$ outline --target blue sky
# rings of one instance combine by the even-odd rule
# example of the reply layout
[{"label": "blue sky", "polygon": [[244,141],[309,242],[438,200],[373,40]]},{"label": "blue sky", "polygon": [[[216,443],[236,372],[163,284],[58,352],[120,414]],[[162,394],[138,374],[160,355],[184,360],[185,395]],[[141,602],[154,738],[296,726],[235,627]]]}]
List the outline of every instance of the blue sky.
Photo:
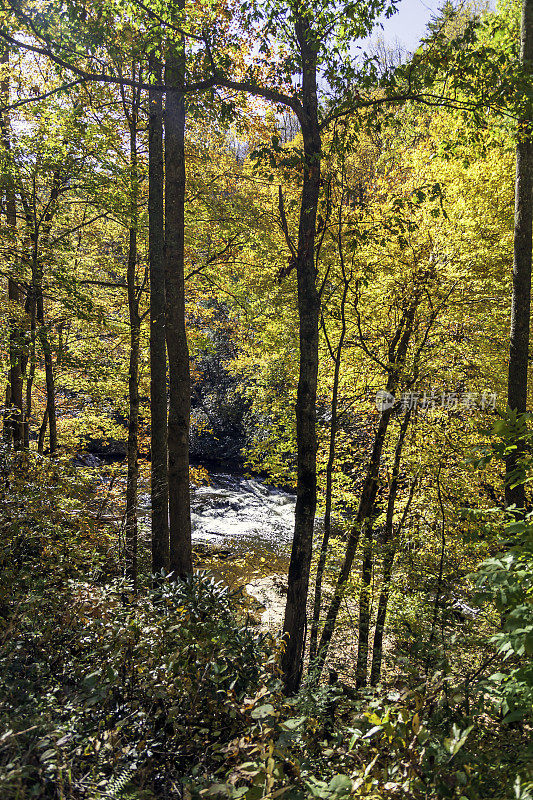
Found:
[{"label": "blue sky", "polygon": [[396,13],[388,20],[383,21],[384,31],[375,30],[373,40],[379,33],[387,44],[393,44],[397,39],[406,50],[411,51],[415,50],[431,16],[435,14],[442,4],[442,0],[401,0]]}]

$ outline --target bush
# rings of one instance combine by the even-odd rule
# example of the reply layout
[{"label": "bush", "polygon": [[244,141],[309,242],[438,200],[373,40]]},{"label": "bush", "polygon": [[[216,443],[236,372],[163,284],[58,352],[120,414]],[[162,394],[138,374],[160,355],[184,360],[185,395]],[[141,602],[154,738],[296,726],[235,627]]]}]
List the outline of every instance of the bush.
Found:
[{"label": "bush", "polygon": [[149,596],[135,598],[121,582],[101,589],[86,583],[70,582],[68,592],[47,602],[46,614],[35,613],[39,597],[30,593],[12,620],[11,636],[5,637],[0,648],[0,687],[4,699],[1,715],[7,733],[0,744],[0,795],[7,800],[29,797],[46,798],[119,797],[126,791],[130,797],[182,797],[182,775],[209,772],[214,749],[233,739],[250,723],[245,703],[247,696],[277,685],[271,640],[237,621],[235,607],[239,600],[205,574],[198,574],[188,582],[166,583]]}]

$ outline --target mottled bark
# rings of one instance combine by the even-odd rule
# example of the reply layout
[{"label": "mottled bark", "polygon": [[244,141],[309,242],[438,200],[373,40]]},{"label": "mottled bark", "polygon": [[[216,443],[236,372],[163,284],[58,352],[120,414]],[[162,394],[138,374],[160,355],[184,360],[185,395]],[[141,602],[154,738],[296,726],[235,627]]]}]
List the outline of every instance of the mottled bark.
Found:
[{"label": "mottled bark", "polygon": [[[530,325],[533,203],[533,139],[532,134],[533,114],[530,109],[520,122],[516,150],[515,216],[512,303],[508,381],[508,407],[522,415],[526,410],[527,398]],[[523,450],[524,423],[518,425],[516,432],[516,449],[508,456],[506,466],[506,503],[522,509],[525,505],[525,490],[522,484],[513,487],[517,465]],[[533,63],[533,0],[522,0],[521,44],[520,61],[529,72]]]},{"label": "mottled bark", "polygon": [[[152,572],[156,574],[169,568],[168,486],[167,415],[167,371],[165,329],[165,273],[163,257],[164,247],[164,181],[162,92],[151,90],[149,94],[149,195],[148,199],[149,221],[150,303],[150,332],[151,398],[150,402],[151,416],[151,476]],[[161,81],[161,68],[154,67],[154,77],[157,83]]]},{"label": "mottled bark", "polygon": [[301,680],[307,616],[307,605],[316,503],[316,457],[317,447],[316,424],[316,395],[317,391],[320,301],[316,283],[315,250],[316,222],[320,191],[321,141],[318,113],[316,56],[311,41],[311,29],[308,19],[302,19],[296,24],[295,31],[302,57],[302,106],[301,125],[304,148],[304,168],[296,264],[298,292],[299,334],[299,376],[296,407],[297,455],[297,493],[294,536],[288,575],[288,588],[283,630],[285,645],[282,661],[285,691],[291,695],[298,690]]},{"label": "mottled bark", "polygon": [[185,163],[185,111],[184,96],[180,88],[183,84],[185,61],[183,40],[167,57],[165,75],[167,87],[165,113],[165,255],[166,315],[166,337],[169,367],[168,461],[170,570],[175,577],[184,577],[192,573],[192,560],[189,473],[189,436],[191,389],[189,356],[185,320],[184,229],[185,190],[186,186]]}]

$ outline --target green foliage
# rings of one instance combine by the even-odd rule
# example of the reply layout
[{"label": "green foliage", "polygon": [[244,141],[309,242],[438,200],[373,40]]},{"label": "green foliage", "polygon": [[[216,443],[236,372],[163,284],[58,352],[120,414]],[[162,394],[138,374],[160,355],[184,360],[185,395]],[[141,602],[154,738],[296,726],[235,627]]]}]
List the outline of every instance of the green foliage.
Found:
[{"label": "green foliage", "polygon": [[68,579],[87,578],[97,579],[113,568],[110,559],[111,543],[109,537],[96,526],[85,505],[93,492],[97,478],[91,471],[79,472],[66,459],[54,461],[33,453],[15,452],[1,445],[0,455],[0,606],[3,619],[0,625],[4,631],[9,629],[10,616],[22,597],[33,592],[53,591],[52,586],[62,587]]},{"label": "green foliage", "polygon": [[96,797],[152,796],[150,788],[157,785],[163,793],[180,784],[183,773],[208,769],[216,749],[241,732],[250,720],[246,698],[258,692],[276,691],[277,681],[273,667],[273,651],[269,640],[237,622],[234,613],[238,600],[203,573],[184,583],[163,583],[153,595],[135,599],[125,585],[113,584],[100,588],[73,580],[54,598],[46,599],[46,615],[35,614],[37,604],[45,600],[33,593],[26,597],[10,618],[10,635],[2,639],[0,654],[0,679],[5,700],[1,714],[7,731],[0,746],[2,766],[1,790],[3,798],[47,797],[62,788],[76,798],[83,788]]},{"label": "green foliage", "polygon": [[[502,659],[499,669],[489,677],[488,687],[506,722],[533,717],[533,512],[529,511],[519,517],[514,513],[508,513],[496,531],[499,548],[506,547],[496,556],[485,560],[481,565],[476,576],[479,603],[493,603],[500,616],[501,623],[500,630],[492,636],[491,640]],[[531,456],[532,433],[529,424],[529,416],[510,411],[502,419],[495,423],[492,447],[486,451],[478,462],[479,467],[484,467],[493,459],[503,461],[518,448],[526,450],[509,478],[514,485],[530,482],[532,473]]]}]

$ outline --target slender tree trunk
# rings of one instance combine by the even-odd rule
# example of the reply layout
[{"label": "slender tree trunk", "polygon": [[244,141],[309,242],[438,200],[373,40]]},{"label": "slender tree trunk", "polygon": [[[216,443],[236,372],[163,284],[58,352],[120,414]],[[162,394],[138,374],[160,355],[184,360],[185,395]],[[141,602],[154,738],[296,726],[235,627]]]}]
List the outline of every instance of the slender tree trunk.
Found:
[{"label": "slender tree trunk", "polygon": [[138,537],[137,514],[138,476],[139,393],[139,363],[141,319],[139,313],[139,299],[136,288],[137,244],[138,202],[137,133],[137,109],[134,101],[130,114],[129,128],[130,138],[131,197],[130,202],[130,220],[127,277],[128,304],[130,331],[130,351],[128,384],[129,394],[129,411],[127,457],[126,522],[125,534],[126,548],[126,576],[132,583],[135,590],[137,582],[137,553]]},{"label": "slender tree trunk", "polygon": [[37,234],[36,232],[34,246],[33,279],[32,290],[36,299],[36,314],[38,326],[38,335],[44,358],[46,391],[47,403],[46,408],[49,431],[49,451],[51,455],[56,452],[58,443],[57,436],[55,389],[55,383],[53,367],[52,349],[44,318],[43,279],[42,271],[37,256]]},{"label": "slender tree trunk", "polygon": [[[406,435],[412,414],[412,410],[410,407],[406,412],[402,421],[395,451],[388,496],[383,545],[384,549],[382,579],[381,590],[378,605],[372,652],[372,663],[370,679],[371,685],[375,686],[379,681],[381,671],[383,638],[389,597],[391,575],[396,551],[396,544],[401,528],[401,522],[394,537],[394,514],[397,495],[402,453]],[[357,673],[363,675],[363,665],[357,665]],[[366,683],[366,675],[364,677]]]},{"label": "slender tree trunk", "polygon": [[[164,248],[164,204],[163,127],[162,92],[151,90],[149,95],[149,227],[150,293],[150,353],[151,375],[151,492],[152,548],[152,573],[156,574],[169,569],[168,485],[167,414],[167,372],[165,330],[165,276],[163,256]],[[161,67],[153,71],[157,83],[161,82]]]},{"label": "slender tree trunk", "polygon": [[346,329],[345,306],[349,284],[343,268],[344,287],[341,303],[341,332],[335,355],[334,376],[333,380],[330,433],[328,460],[326,467],[326,483],[325,500],[324,531],[316,574],[312,625],[311,629],[309,657],[311,661],[316,657],[316,653],[318,641],[318,629],[320,617],[323,579],[326,564],[331,528],[332,491],[333,485],[333,470],[335,459],[337,426],[338,420],[338,391],[341,361]]},{"label": "slender tree trunk", "polygon": [[29,449],[30,430],[32,409],[32,392],[35,373],[35,358],[36,354],[35,350],[36,334],[36,314],[35,303],[30,291],[27,301],[27,312],[30,318],[30,329],[29,334],[28,357],[29,365],[26,365],[27,374],[26,383],[26,391],[24,435],[24,448]]},{"label": "slender tree trunk", "polygon": [[439,563],[439,570],[437,578],[437,584],[436,588],[431,630],[429,641],[431,643],[435,636],[437,622],[442,592],[444,570],[446,551],[446,519],[442,494],[442,489],[440,479],[441,464],[439,467],[437,477],[437,494],[441,517],[441,549]]},{"label": "slender tree trunk", "polygon": [[179,50],[170,53],[167,57],[165,78],[167,86],[165,112],[165,269],[166,295],[166,337],[169,365],[170,387],[168,430],[168,458],[170,571],[178,578],[192,574],[192,560],[189,473],[189,435],[191,392],[189,355],[185,321],[184,232],[185,187],[185,110],[184,97],[180,89],[183,83],[185,63],[184,44],[182,40],[177,46]]},{"label": "slender tree trunk", "polygon": [[[316,678],[318,679],[325,662],[338,615],[357,550],[361,531],[367,525],[374,510],[376,496],[378,488],[379,468],[388,427],[393,411],[393,407],[381,410],[355,521],[349,535],[343,563],[339,572],[332,599],[329,606],[319,646],[317,660],[318,668]],[[398,326],[389,348],[388,361],[390,365],[386,391],[393,394],[398,386],[400,371],[404,364],[413,329],[416,311],[420,298],[420,289],[417,289]]]},{"label": "slender tree trunk", "polygon": [[[9,343],[10,366],[9,373],[9,388],[10,406],[8,410],[9,430],[9,439],[12,443],[15,450],[22,449],[24,441],[23,377],[22,370],[22,363],[24,340],[23,332],[19,320],[15,317],[10,316],[9,323],[10,328]],[[18,306],[22,312],[22,293],[15,279],[8,278],[8,297],[13,306]],[[8,200],[8,215],[10,210]],[[8,224],[11,224],[8,216]]]},{"label": "slender tree trunk", "polygon": [[44,448],[46,432],[47,427],[48,423],[48,407],[46,407],[44,412],[43,419],[41,425],[39,429],[38,440],[38,452],[41,456],[44,452]]},{"label": "slender tree trunk", "polygon": [[369,520],[365,523],[363,557],[361,573],[361,586],[359,599],[358,647],[356,669],[356,687],[359,688],[367,685],[369,640],[371,609],[371,587],[373,568],[373,530]]},{"label": "slender tree trunk", "polygon": [[[519,128],[519,139],[516,150],[515,219],[512,304],[508,382],[508,407],[520,414],[526,412],[529,351],[532,249],[533,194],[533,141],[532,132],[533,116],[531,110],[521,121]],[[517,448],[506,460],[506,503],[522,509],[525,505],[525,491],[523,485],[513,486],[514,475],[523,447],[522,437],[525,427],[525,423],[517,425]],[[529,71],[533,64],[533,0],[522,0],[521,44],[520,61]]]},{"label": "slender tree trunk", "polygon": [[318,114],[316,59],[310,39],[310,24],[305,18],[296,25],[296,35],[299,42],[303,64],[302,87],[303,96],[302,129],[305,156],[296,266],[297,271],[300,355],[296,410],[297,452],[297,493],[294,535],[288,577],[288,588],[283,630],[285,645],[282,661],[285,692],[292,695],[298,690],[302,675],[307,613],[307,604],[316,504],[316,459],[317,447],[316,424],[316,401],[318,370],[319,316],[320,300],[316,284],[315,249],[316,221],[320,190],[321,142]]},{"label": "slender tree trunk", "polygon": [[382,586],[379,598],[372,652],[372,663],[370,679],[371,686],[375,686],[379,683],[381,672],[383,649],[383,641],[390,591],[392,571],[396,550],[396,548],[391,541],[385,554],[383,564]]},{"label": "slender tree trunk", "polygon": [[323,667],[334,629],[336,620],[344,594],[358,546],[361,530],[373,511],[378,485],[378,472],[387,430],[393,409],[386,409],[381,412],[364,483],[355,522],[351,528],[347,543],[344,560],[338,576],[333,596],[327,613],[318,651],[319,669]]},{"label": "slender tree trunk", "polygon": [[52,223],[61,189],[62,179],[61,170],[59,167],[54,174],[48,204],[48,209],[39,222],[35,206],[32,211],[25,202],[25,210],[32,248],[32,294],[35,302],[37,327],[38,336],[44,358],[48,424],[49,430],[49,451],[52,456],[58,448],[54,368],[50,338],[45,322],[43,284],[43,270],[41,249],[48,247]]},{"label": "slender tree trunk", "polygon": [[[23,384],[21,363],[23,354],[24,336],[19,319],[10,313],[9,324],[9,402],[4,420],[4,438],[12,443],[15,450],[23,447],[24,433]],[[4,178],[6,206],[6,220],[12,244],[11,266],[16,263],[17,231],[17,217],[15,187],[12,174],[7,170]],[[10,80],[9,75],[9,49],[6,45],[0,59],[0,65],[5,71],[2,77],[0,88],[0,96],[9,103]],[[14,308],[22,306],[22,292],[15,278],[10,276],[8,280],[8,299]],[[3,145],[8,157],[11,150],[11,133],[8,112],[4,111],[0,116]]]}]

